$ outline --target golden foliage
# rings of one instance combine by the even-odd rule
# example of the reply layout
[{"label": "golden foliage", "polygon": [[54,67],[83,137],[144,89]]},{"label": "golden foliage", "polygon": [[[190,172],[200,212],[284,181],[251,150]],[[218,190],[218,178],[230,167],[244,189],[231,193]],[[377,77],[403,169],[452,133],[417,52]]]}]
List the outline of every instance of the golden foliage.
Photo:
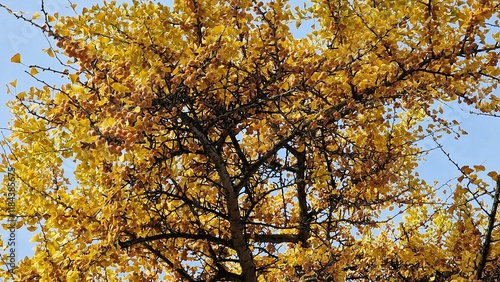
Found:
[{"label": "golden foliage", "polygon": [[[459,132],[458,121],[446,120],[440,103],[464,102],[489,115],[499,111],[499,99],[491,94],[500,76],[498,34],[490,34],[486,24],[498,16],[500,2],[491,0],[449,1],[312,1],[308,7],[295,9],[290,2],[188,0],[175,2],[171,8],[152,1],[108,2],[83,9],[78,16],[40,15],[47,20],[42,29],[56,41],[57,49],[45,49],[48,55],[67,62],[58,73],[68,79],[68,83],[56,88],[46,86],[19,93],[9,105],[14,115],[9,140],[11,152],[1,165],[15,167],[22,224],[35,232],[32,240],[38,243],[34,256],[21,262],[15,276],[18,281],[151,281],[155,280],[212,281],[299,281],[306,279],[337,281],[357,279],[368,281],[470,281],[477,273],[481,248],[489,248],[483,278],[493,275],[500,251],[497,237],[488,245],[488,221],[496,216],[479,200],[492,189],[476,175],[486,169],[481,165],[460,168],[464,175],[451,195],[442,201],[443,191],[419,178],[414,171],[422,153],[418,141],[444,133]],[[301,39],[290,28],[312,18],[318,25]],[[75,171],[64,171],[64,162],[75,161]],[[33,67],[29,73],[36,75],[42,67]],[[19,53],[11,61],[20,63]]]}]

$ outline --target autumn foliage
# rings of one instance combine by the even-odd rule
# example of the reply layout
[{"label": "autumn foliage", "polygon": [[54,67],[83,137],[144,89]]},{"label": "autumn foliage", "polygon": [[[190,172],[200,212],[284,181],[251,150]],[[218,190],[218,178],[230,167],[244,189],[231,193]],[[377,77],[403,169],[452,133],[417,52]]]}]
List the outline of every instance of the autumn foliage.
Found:
[{"label": "autumn foliage", "polygon": [[[498,86],[500,38],[498,21],[500,6],[499,0],[385,1],[314,1],[296,8],[286,1],[212,0],[174,1],[173,6],[138,0],[127,3],[108,2],[83,9],[75,16],[48,15],[43,8],[35,17],[15,14],[43,31],[54,43],[46,52],[61,64],[60,69],[30,65],[17,54],[12,61],[26,63],[35,80],[41,70],[67,78],[67,84],[55,86],[49,81],[15,94],[9,105],[14,116],[9,137],[4,143],[3,170],[12,165],[16,172],[20,225],[34,232],[33,241],[38,242],[34,256],[20,262],[13,278],[6,271],[3,277],[20,281],[449,281],[495,280],[500,278],[500,238],[496,212],[500,188],[481,178],[485,166],[457,166],[462,175],[451,189],[427,183],[414,172],[424,153],[420,140],[439,140],[439,134],[462,134],[458,122],[444,118],[442,104],[465,103],[482,114],[496,115],[500,110],[500,99],[491,93]],[[315,26],[306,36],[298,36],[295,28],[313,19]],[[64,171],[64,162],[76,162],[74,171]]]}]

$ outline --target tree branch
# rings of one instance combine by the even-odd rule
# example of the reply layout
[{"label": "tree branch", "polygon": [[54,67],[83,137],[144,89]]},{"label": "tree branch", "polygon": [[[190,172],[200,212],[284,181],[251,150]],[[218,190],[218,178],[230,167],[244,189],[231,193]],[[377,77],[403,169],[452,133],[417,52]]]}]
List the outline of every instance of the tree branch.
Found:
[{"label": "tree branch", "polygon": [[489,214],[489,220],[480,257],[480,260],[477,267],[476,275],[475,279],[480,280],[482,279],[482,275],[486,264],[488,255],[492,241],[492,233],[495,226],[496,217],[500,194],[500,178],[496,183],[496,187],[492,206],[491,211]]},{"label": "tree branch", "polygon": [[203,240],[222,245],[229,247],[232,247],[230,242],[222,239],[204,234],[199,234],[177,233],[170,233],[166,234],[161,234],[145,237],[133,237],[134,239],[126,241],[119,241],[118,243],[121,248],[127,248],[139,243],[150,242],[165,239],[165,240],[172,239],[180,238],[184,239]]}]

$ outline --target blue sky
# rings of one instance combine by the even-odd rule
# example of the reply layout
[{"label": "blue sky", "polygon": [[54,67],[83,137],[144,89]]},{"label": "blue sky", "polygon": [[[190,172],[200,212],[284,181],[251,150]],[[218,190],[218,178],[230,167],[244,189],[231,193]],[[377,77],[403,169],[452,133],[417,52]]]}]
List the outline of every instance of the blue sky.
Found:
[{"label": "blue sky", "polygon": [[[37,84],[25,71],[30,69],[25,65],[36,64],[46,66],[48,65],[57,65],[41,50],[48,47],[46,39],[38,30],[32,27],[27,23],[18,20],[1,9],[0,14],[0,126],[4,135],[8,135],[8,121],[12,118],[5,103],[14,96],[6,94],[6,85],[17,78],[17,92],[24,91]],[[446,136],[440,141],[447,151],[459,165],[474,165],[481,164],[485,165],[487,171],[494,170],[500,171],[500,126],[500,119],[496,118],[475,116],[468,113],[470,109],[464,106],[455,105],[451,108],[445,106],[445,116],[457,120],[469,134],[461,137],[459,141],[450,136]],[[429,181],[438,180],[442,183],[454,177],[458,176],[458,172],[441,151],[436,150],[431,152],[421,164],[418,170],[422,177]],[[21,259],[25,256],[32,254],[33,244],[29,243],[30,235],[26,230],[19,230],[17,234],[17,260]],[[28,1],[0,0],[0,3],[7,5],[16,11],[26,11],[28,16],[39,9],[40,1]],[[46,8],[50,13],[58,12],[62,14],[72,13],[68,8],[69,4],[66,0],[57,1],[47,1]],[[10,63],[10,58],[17,53],[21,53],[24,65]],[[84,5],[102,2],[93,0],[94,1],[71,1],[79,6],[78,11]],[[426,149],[436,146],[430,141],[422,143]],[[58,84],[57,76],[51,76],[50,84]],[[0,235],[5,236],[7,232],[1,231]],[[500,93],[498,89],[496,95],[500,97]]]}]

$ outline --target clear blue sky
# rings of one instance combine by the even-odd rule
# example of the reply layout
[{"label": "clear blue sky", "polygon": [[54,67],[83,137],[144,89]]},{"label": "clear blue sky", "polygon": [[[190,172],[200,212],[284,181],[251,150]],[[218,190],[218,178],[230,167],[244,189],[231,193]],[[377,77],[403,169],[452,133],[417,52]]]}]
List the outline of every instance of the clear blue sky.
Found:
[{"label": "clear blue sky", "polygon": [[[17,78],[17,93],[26,90],[37,83],[26,74],[27,66],[10,63],[10,58],[18,52],[22,54],[23,64],[54,65],[54,62],[40,49],[47,48],[48,44],[44,36],[37,30],[26,23],[18,20],[1,9],[0,14],[0,126],[4,135],[9,135],[9,130],[5,130],[11,117],[8,109],[4,104],[14,96],[6,94],[5,85]],[[500,171],[500,118],[481,117],[470,115],[466,107],[461,110],[456,106],[452,109],[445,107],[445,115],[462,123],[463,128],[470,133],[456,140],[451,136],[445,137],[441,141],[445,148],[460,165],[471,165],[482,164],[486,166],[487,171],[492,170]],[[426,161],[422,162],[418,170],[422,176],[429,181],[438,180],[442,183],[458,175],[458,173],[454,167],[440,151],[436,150],[430,153]],[[17,234],[17,260],[21,259],[25,256],[32,254],[33,244],[29,243],[31,234],[24,230],[19,230]],[[29,15],[39,10],[40,1],[30,1],[0,0],[0,3],[10,6],[14,11],[25,11]],[[58,12],[62,14],[72,13],[68,8],[69,4],[66,0],[57,1],[46,1],[46,7],[49,12]],[[85,5],[90,5],[101,1],[76,1],[71,1],[79,6],[78,10]],[[431,142],[423,142],[424,146],[428,148],[435,145]],[[57,79],[49,81],[50,85],[58,83]],[[0,235],[5,236],[7,232],[1,231]],[[496,95],[500,96],[498,89]]]}]

